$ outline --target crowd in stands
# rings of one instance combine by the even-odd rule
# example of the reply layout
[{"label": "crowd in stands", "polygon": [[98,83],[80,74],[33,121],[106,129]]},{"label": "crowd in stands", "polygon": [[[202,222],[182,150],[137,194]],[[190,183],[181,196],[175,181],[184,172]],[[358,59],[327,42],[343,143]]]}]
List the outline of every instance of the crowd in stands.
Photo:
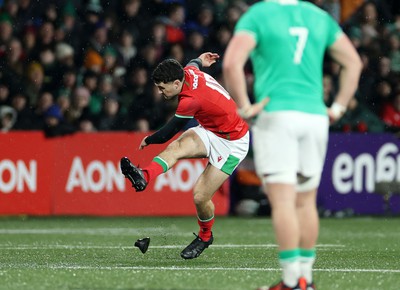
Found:
[{"label": "crowd in stands", "polygon": [[[205,51],[218,52],[222,58],[236,22],[244,11],[255,1],[211,0],[206,1],[186,0],[177,1],[159,0],[119,0],[111,1],[89,0],[85,1],[71,0],[0,0],[0,130],[4,132],[12,130],[44,130],[47,136],[57,136],[80,131],[87,132],[118,130],[141,131],[157,130],[175,113],[176,101],[165,101],[152,82],[151,74],[156,65],[165,58],[174,58],[183,64]],[[325,9],[339,22],[354,44],[362,57],[364,68],[357,94],[344,117],[331,127],[332,131],[351,132],[379,132],[400,130],[400,14],[397,1],[329,0],[316,0],[315,3]],[[327,59],[324,65],[324,96],[326,104],[330,105],[338,87],[338,65]],[[206,70],[223,84],[221,72],[221,61]],[[247,80],[251,86],[253,78],[250,62],[247,67]]]}]

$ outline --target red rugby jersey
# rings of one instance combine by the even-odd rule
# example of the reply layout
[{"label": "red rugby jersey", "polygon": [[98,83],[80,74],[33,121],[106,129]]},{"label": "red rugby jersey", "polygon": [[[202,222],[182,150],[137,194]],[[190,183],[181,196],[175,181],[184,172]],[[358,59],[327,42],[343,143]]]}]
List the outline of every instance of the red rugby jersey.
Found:
[{"label": "red rugby jersey", "polygon": [[236,104],[223,87],[211,76],[201,71],[196,66],[188,66],[184,68],[185,78],[182,90],[178,97],[179,103],[175,114],[177,117],[190,118],[194,118],[206,129],[212,132],[218,136],[230,140],[236,140],[244,136],[248,130],[248,124],[238,115]]}]

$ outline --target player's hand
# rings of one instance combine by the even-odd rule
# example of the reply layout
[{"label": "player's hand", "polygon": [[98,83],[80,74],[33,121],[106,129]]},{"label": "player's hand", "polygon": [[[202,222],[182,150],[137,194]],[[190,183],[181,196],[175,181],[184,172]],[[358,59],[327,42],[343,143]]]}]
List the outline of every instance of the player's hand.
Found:
[{"label": "player's hand", "polygon": [[217,61],[220,57],[217,53],[207,52],[202,54],[198,57],[202,62],[202,66],[205,67],[209,67]]},{"label": "player's hand", "polygon": [[264,108],[268,103],[271,100],[269,99],[271,98],[267,97],[262,100],[262,101],[248,106],[240,109],[238,111],[239,115],[245,120],[250,119],[255,116],[259,114]]},{"label": "player's hand", "polygon": [[334,102],[331,107],[327,108],[328,117],[329,117],[330,124],[332,124],[339,120],[345,113],[346,111],[346,107],[342,105],[335,102]]},{"label": "player's hand", "polygon": [[149,145],[146,143],[146,139],[148,136],[146,136],[146,137],[145,136],[141,142],[140,147],[139,145],[139,150],[141,150],[145,147]]}]

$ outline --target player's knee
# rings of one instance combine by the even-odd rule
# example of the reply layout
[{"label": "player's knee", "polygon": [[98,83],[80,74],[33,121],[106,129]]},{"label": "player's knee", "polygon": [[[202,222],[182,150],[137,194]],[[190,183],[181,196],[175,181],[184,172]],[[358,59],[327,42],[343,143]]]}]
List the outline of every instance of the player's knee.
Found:
[{"label": "player's knee", "polygon": [[297,189],[297,192],[304,192],[309,191],[315,189],[319,186],[320,179],[320,175],[315,175],[310,177],[306,177],[302,175],[298,175],[298,181],[296,189]]},{"label": "player's knee", "polygon": [[208,196],[204,194],[198,193],[194,193],[193,199],[196,206],[197,205],[201,205],[209,201],[210,200]]}]

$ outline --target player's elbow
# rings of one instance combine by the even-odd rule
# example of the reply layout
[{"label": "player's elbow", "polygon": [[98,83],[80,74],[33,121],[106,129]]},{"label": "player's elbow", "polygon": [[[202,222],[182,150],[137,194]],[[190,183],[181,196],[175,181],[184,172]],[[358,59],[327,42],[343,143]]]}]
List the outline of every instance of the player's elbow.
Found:
[{"label": "player's elbow", "polygon": [[226,74],[233,69],[233,61],[230,60],[232,59],[226,58],[223,60],[222,69],[224,74]]},{"label": "player's elbow", "polygon": [[354,59],[354,61],[352,65],[357,72],[359,74],[360,74],[363,68],[363,64],[361,59],[359,55],[357,54]]}]

